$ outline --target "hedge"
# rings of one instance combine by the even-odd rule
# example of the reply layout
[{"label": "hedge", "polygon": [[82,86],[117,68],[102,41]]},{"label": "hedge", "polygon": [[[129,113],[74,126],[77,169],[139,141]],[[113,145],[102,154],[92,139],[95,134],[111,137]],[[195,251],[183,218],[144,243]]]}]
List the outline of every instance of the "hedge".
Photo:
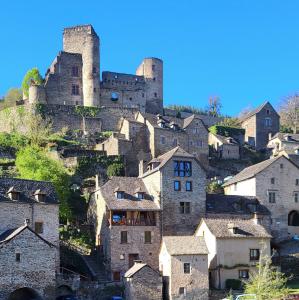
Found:
[{"label": "hedge", "polygon": [[232,127],[228,126],[218,125],[214,125],[209,128],[209,130],[211,133],[223,136],[231,137],[239,135],[244,135],[245,133],[245,129],[241,128]]}]

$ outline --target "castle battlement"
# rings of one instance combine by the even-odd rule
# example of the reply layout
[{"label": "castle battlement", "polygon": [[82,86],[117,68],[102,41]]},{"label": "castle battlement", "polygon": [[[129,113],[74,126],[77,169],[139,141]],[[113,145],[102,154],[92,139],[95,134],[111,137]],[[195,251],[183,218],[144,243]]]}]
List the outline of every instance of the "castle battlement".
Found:
[{"label": "castle battlement", "polygon": [[80,25],[69,27],[64,28],[63,33],[64,34],[71,34],[76,33],[74,34],[81,33],[90,34],[94,35],[98,36],[97,35],[92,25],[88,24],[86,25]]}]

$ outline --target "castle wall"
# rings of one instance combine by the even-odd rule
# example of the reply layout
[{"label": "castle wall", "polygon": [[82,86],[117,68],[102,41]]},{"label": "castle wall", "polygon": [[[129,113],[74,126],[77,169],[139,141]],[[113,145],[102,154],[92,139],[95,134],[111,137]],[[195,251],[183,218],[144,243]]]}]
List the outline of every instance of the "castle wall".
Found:
[{"label": "castle wall", "polygon": [[86,25],[84,26],[80,26],[65,28],[63,34],[63,47],[64,51],[71,53],[78,53],[82,55],[83,66],[82,69],[83,97],[84,106],[99,106],[100,83],[99,79],[100,75],[100,43],[99,38],[93,29],[91,25]]},{"label": "castle wall", "polygon": [[[46,75],[45,83],[46,97],[46,101],[48,104],[75,105],[83,105],[83,92],[82,71],[83,65],[82,60],[82,56],[79,54],[75,54],[63,52],[60,52],[50,67]],[[74,95],[73,86],[78,86],[78,95]],[[78,68],[78,76],[74,76],[73,72],[73,68]]]}]

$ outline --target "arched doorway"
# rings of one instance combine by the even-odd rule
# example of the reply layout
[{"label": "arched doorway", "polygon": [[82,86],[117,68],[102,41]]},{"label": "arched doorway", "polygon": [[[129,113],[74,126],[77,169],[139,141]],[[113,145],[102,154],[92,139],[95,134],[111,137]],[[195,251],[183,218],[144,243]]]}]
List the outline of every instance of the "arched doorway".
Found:
[{"label": "arched doorway", "polygon": [[42,297],[40,297],[38,293],[32,289],[28,288],[21,288],[16,290],[10,294],[8,300],[43,300]]},{"label": "arched doorway", "polygon": [[288,226],[299,226],[299,212],[297,211],[291,211],[288,216]]}]

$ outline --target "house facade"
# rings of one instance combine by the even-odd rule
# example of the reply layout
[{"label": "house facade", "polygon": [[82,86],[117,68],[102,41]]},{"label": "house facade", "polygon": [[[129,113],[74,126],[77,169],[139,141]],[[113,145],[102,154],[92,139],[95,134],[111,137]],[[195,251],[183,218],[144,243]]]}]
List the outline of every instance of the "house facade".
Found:
[{"label": "house facade", "polygon": [[266,148],[269,140],[279,131],[280,123],[280,118],[278,114],[273,107],[269,102],[266,102],[260,106],[243,117],[241,119],[241,125],[245,130],[245,141],[256,149],[258,150]]},{"label": "house facade", "polygon": [[208,299],[209,282],[208,273],[208,250],[204,240],[202,237],[188,236],[165,236],[163,239],[159,256],[159,260],[160,270],[163,276],[164,287],[166,299],[172,300],[185,299],[200,300]]},{"label": "house facade", "polygon": [[226,218],[203,218],[200,223],[194,235],[204,238],[208,251],[208,258],[210,285],[215,288],[222,289],[227,288],[226,283],[229,279],[245,280],[249,278],[250,272],[256,271],[256,266],[261,256],[266,256],[270,257],[271,252],[270,243],[271,236],[264,227],[259,224],[257,218],[249,219],[242,219],[236,218],[232,219]]},{"label": "house facade", "polygon": [[284,156],[279,156],[248,167],[223,184],[225,194],[230,195],[254,196],[258,198],[259,202],[268,209],[271,215],[271,221],[269,227],[274,238],[279,240],[289,238],[299,233],[299,215],[298,210],[299,170],[297,165]]},{"label": "house facade", "polygon": [[215,134],[214,134],[210,132],[209,135],[209,145],[212,149],[212,153],[215,153],[218,158],[221,159],[239,159],[240,157],[240,148],[239,144],[236,140],[231,137],[226,137]]}]

